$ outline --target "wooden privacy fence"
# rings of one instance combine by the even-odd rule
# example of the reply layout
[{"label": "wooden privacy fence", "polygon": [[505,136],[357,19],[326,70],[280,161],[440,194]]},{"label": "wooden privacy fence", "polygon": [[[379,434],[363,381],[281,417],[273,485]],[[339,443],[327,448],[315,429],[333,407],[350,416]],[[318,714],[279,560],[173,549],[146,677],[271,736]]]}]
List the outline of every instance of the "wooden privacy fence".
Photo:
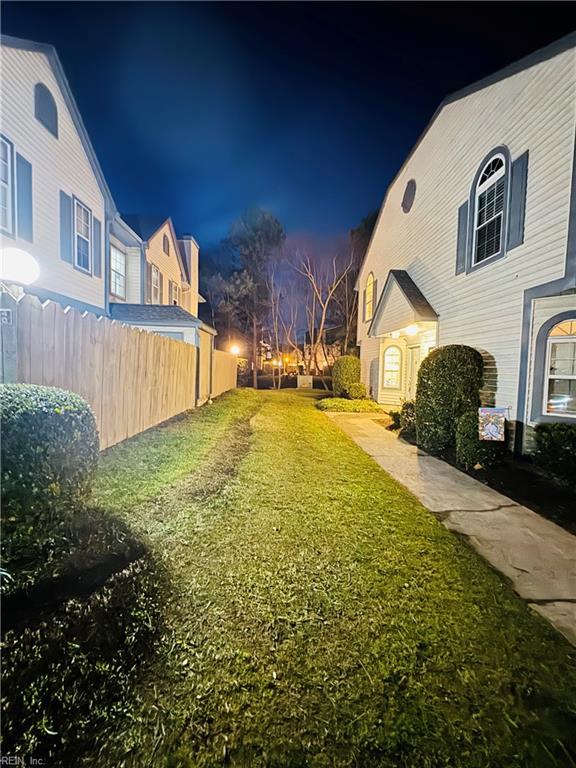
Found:
[{"label": "wooden privacy fence", "polygon": [[[78,393],[90,403],[97,421],[102,449],[134,435],[195,406],[197,349],[192,345],[118,323],[109,319],[67,308],[50,301],[43,303],[28,294],[16,302],[3,293],[2,331],[4,380],[39,384],[64,388]],[[4,310],[9,306],[13,307],[11,313]]]},{"label": "wooden privacy fence", "polygon": [[214,350],[214,354],[212,364],[212,397],[216,397],[224,392],[237,387],[237,356],[230,353],[218,350]]}]

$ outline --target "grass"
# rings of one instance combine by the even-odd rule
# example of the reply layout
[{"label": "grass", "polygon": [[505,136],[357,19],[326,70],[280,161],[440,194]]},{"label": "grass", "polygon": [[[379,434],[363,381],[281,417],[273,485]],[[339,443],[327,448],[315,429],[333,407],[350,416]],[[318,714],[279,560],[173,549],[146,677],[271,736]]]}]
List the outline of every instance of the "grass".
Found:
[{"label": "grass", "polygon": [[382,408],[372,400],[367,398],[363,399],[351,399],[335,397],[327,397],[318,401],[317,406],[320,411],[341,412],[357,413],[368,412],[375,412],[382,413]]},{"label": "grass", "polygon": [[576,765],[575,650],[529,609],[479,556],[441,526],[406,489],[396,483],[314,406],[314,397],[296,393],[237,391],[196,413],[109,451],[103,460],[95,497],[142,535],[165,567],[171,583],[163,599],[167,625],[154,660],[144,671],[126,717],[114,720],[99,734],[97,746],[78,765],[201,768],[225,765],[263,767],[541,768]]}]

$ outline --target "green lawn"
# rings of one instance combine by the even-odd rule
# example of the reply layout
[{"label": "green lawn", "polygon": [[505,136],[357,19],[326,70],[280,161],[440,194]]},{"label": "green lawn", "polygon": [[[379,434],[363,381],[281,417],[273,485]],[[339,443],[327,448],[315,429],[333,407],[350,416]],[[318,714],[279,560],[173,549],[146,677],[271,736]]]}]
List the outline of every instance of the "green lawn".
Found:
[{"label": "green lawn", "polygon": [[576,765],[576,679],[574,650],[524,604],[483,560],[436,521],[409,492],[390,478],[315,407],[315,396],[286,391],[258,393],[246,390],[228,394],[199,412],[110,450],[104,458],[94,497],[101,506],[123,517],[149,543],[171,580],[164,599],[168,627],[159,641],[157,658],[146,668],[134,693],[131,711],[99,737],[101,752],[83,765],[144,766],[358,767],[423,768],[540,768]]}]

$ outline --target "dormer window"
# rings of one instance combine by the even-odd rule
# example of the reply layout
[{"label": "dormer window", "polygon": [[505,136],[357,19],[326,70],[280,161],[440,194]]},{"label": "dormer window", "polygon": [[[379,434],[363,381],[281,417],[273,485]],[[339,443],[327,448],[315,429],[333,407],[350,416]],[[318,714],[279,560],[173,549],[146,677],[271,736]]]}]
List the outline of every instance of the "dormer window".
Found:
[{"label": "dormer window", "polygon": [[163,235],[163,250],[165,254],[169,255],[170,253],[169,239],[167,235]]},{"label": "dormer window", "polygon": [[58,138],[58,116],[56,103],[49,89],[42,83],[36,83],[34,93],[35,117],[55,138]]}]

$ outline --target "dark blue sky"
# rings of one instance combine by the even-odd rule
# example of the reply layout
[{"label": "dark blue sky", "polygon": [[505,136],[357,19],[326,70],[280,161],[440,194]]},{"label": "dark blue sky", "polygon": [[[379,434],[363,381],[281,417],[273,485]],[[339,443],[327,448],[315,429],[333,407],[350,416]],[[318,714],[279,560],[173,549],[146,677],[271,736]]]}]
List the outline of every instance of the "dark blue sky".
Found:
[{"label": "dark blue sky", "polygon": [[208,250],[225,235],[232,219],[248,206],[257,205],[270,209],[290,232],[324,236],[347,231],[382,200],[383,192],[443,96],[572,31],[573,6],[569,3],[291,3],[23,3],[3,3],[3,32],[55,44],[120,211],[171,214],[179,231],[191,231]]}]

